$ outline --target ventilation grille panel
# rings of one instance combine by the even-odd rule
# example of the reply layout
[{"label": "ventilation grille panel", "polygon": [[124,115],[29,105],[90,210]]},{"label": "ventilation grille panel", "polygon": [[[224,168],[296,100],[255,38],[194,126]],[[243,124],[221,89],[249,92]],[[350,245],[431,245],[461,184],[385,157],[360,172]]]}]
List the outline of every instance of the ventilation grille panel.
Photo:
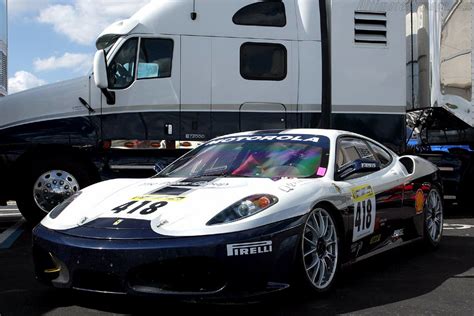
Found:
[{"label": "ventilation grille panel", "polygon": [[6,92],[8,83],[7,62],[7,57],[1,50],[0,52],[0,90],[2,90]]},{"label": "ventilation grille panel", "polygon": [[355,44],[366,44],[382,46],[387,46],[387,14],[385,13],[377,12],[355,11]]}]

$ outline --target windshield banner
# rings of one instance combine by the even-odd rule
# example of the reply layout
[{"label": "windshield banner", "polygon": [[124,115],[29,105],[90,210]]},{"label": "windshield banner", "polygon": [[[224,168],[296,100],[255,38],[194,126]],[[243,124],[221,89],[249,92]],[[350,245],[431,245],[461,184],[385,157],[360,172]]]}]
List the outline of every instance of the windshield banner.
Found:
[{"label": "windshield banner", "polygon": [[246,142],[288,142],[307,143],[316,144],[320,143],[320,137],[316,137],[313,135],[283,135],[279,134],[277,135],[269,135],[247,136],[233,137],[229,137],[213,140],[205,144],[207,146],[221,144],[235,143]]}]

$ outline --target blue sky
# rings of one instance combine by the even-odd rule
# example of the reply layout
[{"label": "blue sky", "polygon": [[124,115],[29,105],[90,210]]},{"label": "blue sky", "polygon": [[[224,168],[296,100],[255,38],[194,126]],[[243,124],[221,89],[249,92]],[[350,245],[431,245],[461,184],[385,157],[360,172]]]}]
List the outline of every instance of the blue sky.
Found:
[{"label": "blue sky", "polygon": [[117,20],[127,18],[148,2],[161,0],[9,0],[9,94],[38,86],[72,78],[87,74],[91,70],[96,37],[109,24]]}]

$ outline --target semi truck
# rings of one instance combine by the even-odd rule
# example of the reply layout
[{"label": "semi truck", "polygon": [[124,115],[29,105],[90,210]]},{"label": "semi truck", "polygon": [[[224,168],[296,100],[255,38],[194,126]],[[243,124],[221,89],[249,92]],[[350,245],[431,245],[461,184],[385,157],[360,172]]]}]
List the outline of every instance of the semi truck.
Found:
[{"label": "semi truck", "polygon": [[443,144],[473,146],[474,111],[472,100],[472,2],[465,0],[293,0],[271,1],[243,0],[161,0],[150,3],[128,19],[111,24],[97,38],[93,72],[89,76],[36,88],[0,99],[0,169],[2,175],[0,201],[16,200],[21,212],[28,220],[37,221],[74,192],[90,184],[115,177],[147,176],[181,155],[188,149],[214,137],[233,132],[262,129],[329,128],[348,130],[376,139],[401,154],[414,149],[407,147],[407,139],[414,135],[420,140],[415,149],[423,148],[423,154],[439,164],[453,188],[450,198],[455,197],[472,174],[471,160],[464,161],[457,153],[433,153],[430,146]]}]

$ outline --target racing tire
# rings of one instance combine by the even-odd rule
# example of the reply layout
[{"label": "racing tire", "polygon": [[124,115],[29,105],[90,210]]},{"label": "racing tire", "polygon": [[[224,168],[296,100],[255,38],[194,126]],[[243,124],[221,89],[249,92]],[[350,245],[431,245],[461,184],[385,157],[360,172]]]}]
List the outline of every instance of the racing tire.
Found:
[{"label": "racing tire", "polygon": [[25,181],[23,181],[19,184],[17,189],[18,195],[16,199],[18,208],[23,216],[29,224],[34,225],[38,223],[57,205],[78,191],[94,183],[94,181],[87,167],[83,163],[72,160],[68,157],[62,157],[63,159],[54,159],[48,160],[44,159],[33,161],[29,170],[25,170],[24,177]]},{"label": "racing tire", "polygon": [[298,246],[296,272],[298,289],[313,294],[321,294],[329,292],[335,285],[341,266],[342,245],[341,240],[340,228],[336,219],[332,212],[323,207],[318,207],[311,211],[307,217],[301,233],[300,243]]},{"label": "racing tire", "polygon": [[424,245],[430,250],[434,250],[438,248],[441,242],[443,233],[444,215],[444,210],[442,197],[439,190],[436,188],[432,188],[429,192],[426,198],[424,208],[424,239],[423,237]]}]

